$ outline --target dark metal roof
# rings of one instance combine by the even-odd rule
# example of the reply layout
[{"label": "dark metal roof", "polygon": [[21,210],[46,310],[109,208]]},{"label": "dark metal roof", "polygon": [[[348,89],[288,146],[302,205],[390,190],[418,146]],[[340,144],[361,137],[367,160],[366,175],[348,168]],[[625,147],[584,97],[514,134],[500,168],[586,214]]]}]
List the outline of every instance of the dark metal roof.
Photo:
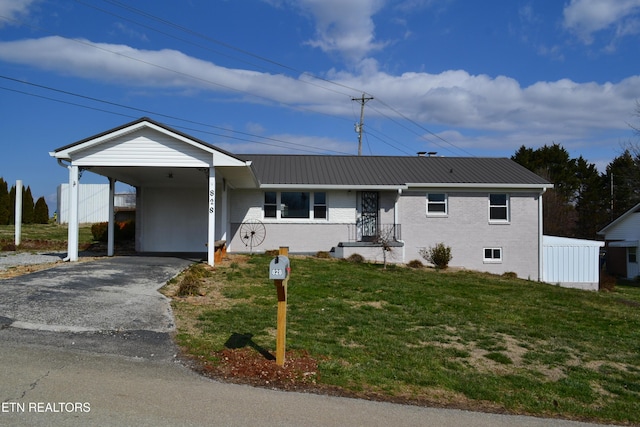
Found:
[{"label": "dark metal roof", "polygon": [[243,159],[252,161],[252,167],[257,178],[262,185],[315,185],[338,186],[402,186],[408,184],[446,184],[450,185],[495,184],[549,187],[550,183],[517,163],[507,158],[444,157],[368,156],[296,155],[240,155]]}]

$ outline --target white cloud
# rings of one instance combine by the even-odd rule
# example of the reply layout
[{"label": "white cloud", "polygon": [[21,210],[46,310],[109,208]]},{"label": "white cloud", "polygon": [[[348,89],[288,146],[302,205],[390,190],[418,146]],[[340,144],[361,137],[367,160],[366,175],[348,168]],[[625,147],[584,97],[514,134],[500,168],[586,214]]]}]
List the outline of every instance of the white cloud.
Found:
[{"label": "white cloud", "polygon": [[584,43],[589,44],[593,42],[594,33],[614,26],[616,36],[622,36],[630,34],[637,34],[640,30],[638,24],[637,17],[640,12],[640,0],[571,0],[570,4],[564,7],[564,19],[563,24],[565,28],[571,31],[581,38]]},{"label": "white cloud", "polygon": [[0,18],[0,28],[4,25],[18,25],[17,20],[28,14],[30,5],[31,6],[38,0],[0,0],[0,16],[5,18]]},{"label": "white cloud", "polygon": [[[300,108],[348,118],[353,118],[353,104],[344,87],[359,88],[351,96],[360,96],[362,89],[376,98],[367,104],[367,118],[376,119],[385,115],[402,119],[397,112],[425,126],[464,130],[501,136],[503,143],[514,143],[516,147],[539,137],[541,143],[585,140],[604,130],[628,131],[627,123],[640,95],[640,76],[631,76],[621,81],[601,84],[593,82],[581,83],[569,80],[543,81],[524,87],[515,79],[505,76],[472,75],[463,70],[450,70],[435,74],[412,72],[395,75],[380,71],[373,60],[356,72],[333,72],[327,77],[340,84],[339,90],[323,81],[304,82],[309,76],[299,78],[224,67],[172,50],[140,50],[125,45],[93,44],[85,40],[71,40],[59,37],[0,42],[0,60],[22,64],[61,74],[73,75],[86,79],[141,89],[148,88],[170,88],[186,93],[211,92],[222,93],[244,102],[269,103],[275,107]],[[483,146],[489,146],[489,140],[477,140]],[[528,141],[521,135],[529,135]],[[386,105],[394,106],[392,111]]]},{"label": "white cloud", "polygon": [[311,46],[316,47],[327,53],[338,53],[351,62],[356,62],[365,57],[372,52],[383,48],[387,43],[375,41],[375,27],[372,17],[383,8],[385,0],[300,0],[292,3],[306,13],[311,15],[315,22],[316,34],[315,38],[306,42]]}]

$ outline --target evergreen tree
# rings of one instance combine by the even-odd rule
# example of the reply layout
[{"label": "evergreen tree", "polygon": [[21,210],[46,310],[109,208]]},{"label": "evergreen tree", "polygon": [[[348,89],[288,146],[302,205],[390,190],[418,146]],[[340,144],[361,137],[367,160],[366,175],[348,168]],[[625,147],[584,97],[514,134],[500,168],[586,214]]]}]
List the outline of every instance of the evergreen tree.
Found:
[{"label": "evergreen tree", "polygon": [[610,210],[610,220],[614,220],[631,208],[640,202],[640,154],[635,156],[627,149],[623,154],[615,158],[607,167],[607,182],[610,194],[608,198],[612,203]]},{"label": "evergreen tree", "polygon": [[34,221],[34,203],[32,193],[29,186],[27,186],[26,189],[23,187],[22,213],[22,224],[32,224]]},{"label": "evergreen tree", "polygon": [[10,218],[10,210],[11,208],[10,203],[10,199],[9,195],[8,186],[5,180],[0,177],[0,225],[8,225]]},{"label": "evergreen tree", "polygon": [[9,197],[10,195],[10,203],[9,220],[9,224],[15,224],[15,215],[16,193],[16,187],[12,186],[10,190]]},{"label": "evergreen tree", "polygon": [[575,206],[580,188],[580,182],[577,176],[577,161],[570,158],[569,153],[559,145],[555,143],[551,146],[544,146],[535,150],[521,146],[511,158],[518,163],[554,184],[554,188],[546,191],[543,195],[543,233],[549,235],[574,237],[576,233],[578,218]]},{"label": "evergreen tree", "polygon": [[576,237],[588,239],[597,239],[597,232],[609,223],[608,213],[608,201],[607,182],[606,177],[598,172],[594,164],[587,163],[581,156],[577,159],[576,166],[576,175],[580,184],[575,208],[577,215],[577,221],[575,233]]},{"label": "evergreen tree", "polygon": [[34,214],[34,223],[39,224],[47,224],[49,221],[49,212],[47,204],[44,197],[40,197],[35,203]]}]

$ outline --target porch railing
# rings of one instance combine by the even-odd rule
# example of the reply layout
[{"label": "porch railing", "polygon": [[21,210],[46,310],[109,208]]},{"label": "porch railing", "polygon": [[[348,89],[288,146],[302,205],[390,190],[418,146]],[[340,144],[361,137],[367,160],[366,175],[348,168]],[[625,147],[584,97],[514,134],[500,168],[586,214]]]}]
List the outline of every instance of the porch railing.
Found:
[{"label": "porch railing", "polygon": [[348,224],[348,241],[355,242],[371,241],[371,242],[382,239],[389,241],[398,241],[402,239],[401,232],[401,224],[378,224],[376,228],[371,228],[370,224],[365,224],[358,222],[357,224]]}]

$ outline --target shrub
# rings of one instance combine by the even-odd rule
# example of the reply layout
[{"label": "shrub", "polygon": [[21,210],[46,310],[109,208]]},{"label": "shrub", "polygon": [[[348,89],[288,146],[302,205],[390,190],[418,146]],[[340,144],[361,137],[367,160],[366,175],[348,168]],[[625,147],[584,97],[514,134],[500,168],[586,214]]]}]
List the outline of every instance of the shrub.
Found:
[{"label": "shrub", "polygon": [[355,253],[353,254],[347,258],[347,261],[354,263],[363,263],[365,260],[363,256],[359,254]]},{"label": "shrub", "polygon": [[423,268],[424,265],[423,264],[420,260],[414,259],[416,260],[413,260],[408,263],[407,264],[408,267],[417,269],[422,268]]},{"label": "shrub", "polygon": [[107,239],[108,223],[106,222],[99,222],[101,223],[96,223],[92,224],[91,228],[91,232],[94,240],[103,242],[108,240]]},{"label": "shrub", "polygon": [[[114,230],[114,237],[115,241],[122,241],[133,240],[135,237],[135,221],[129,219],[128,221],[116,222]],[[108,222],[93,223],[91,227],[92,236],[95,241],[106,242],[108,239]]]},{"label": "shrub", "polygon": [[180,282],[176,293],[178,296],[201,295],[200,287],[202,283],[202,279],[210,276],[210,273],[206,266],[202,264],[195,264],[186,271],[179,280]]},{"label": "shrub", "polygon": [[513,272],[506,272],[502,274],[502,277],[508,279],[516,279],[518,278],[517,273]]},{"label": "shrub", "polygon": [[325,251],[319,251],[316,253],[316,257],[319,258],[326,259],[331,258],[331,256],[329,252]]},{"label": "shrub", "polygon": [[446,269],[450,260],[452,259],[451,251],[451,247],[443,245],[445,243],[439,243],[434,247],[430,247],[427,249],[421,249],[420,254],[423,258],[433,265],[438,269]]}]

